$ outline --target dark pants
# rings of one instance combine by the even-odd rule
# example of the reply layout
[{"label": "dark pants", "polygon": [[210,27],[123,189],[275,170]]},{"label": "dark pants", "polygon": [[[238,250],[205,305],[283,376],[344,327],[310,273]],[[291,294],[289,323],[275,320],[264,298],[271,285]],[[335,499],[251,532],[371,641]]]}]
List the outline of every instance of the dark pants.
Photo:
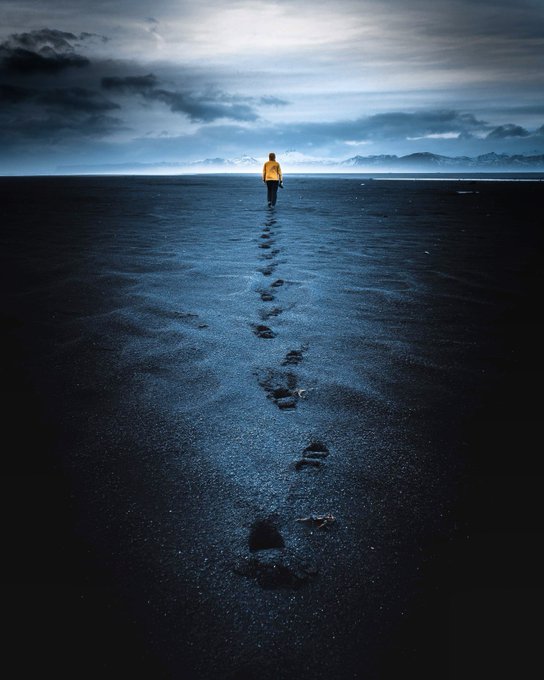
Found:
[{"label": "dark pants", "polygon": [[279,181],[271,180],[266,180],[267,188],[267,199],[269,204],[273,206],[276,204]]}]

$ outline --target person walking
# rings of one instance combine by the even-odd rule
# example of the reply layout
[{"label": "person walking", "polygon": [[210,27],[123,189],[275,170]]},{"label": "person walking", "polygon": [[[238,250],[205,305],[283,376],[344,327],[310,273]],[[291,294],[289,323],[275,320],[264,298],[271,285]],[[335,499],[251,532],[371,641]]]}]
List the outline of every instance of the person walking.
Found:
[{"label": "person walking", "polygon": [[275,153],[269,153],[269,160],[263,164],[263,181],[267,186],[267,193],[268,207],[273,207],[276,203],[278,186],[283,187],[282,171],[280,165],[276,160]]}]

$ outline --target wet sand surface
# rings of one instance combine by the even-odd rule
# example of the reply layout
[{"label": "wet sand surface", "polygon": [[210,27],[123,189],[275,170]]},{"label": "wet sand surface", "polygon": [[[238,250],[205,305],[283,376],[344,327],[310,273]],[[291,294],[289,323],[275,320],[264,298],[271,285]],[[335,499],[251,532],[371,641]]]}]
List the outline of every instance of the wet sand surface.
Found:
[{"label": "wet sand surface", "polygon": [[376,181],[355,177],[295,177],[287,179],[275,209],[268,209],[258,177],[2,178],[4,390],[7,396],[3,484],[6,553],[3,578],[12,643],[22,677],[53,668],[58,677],[126,677],[209,679],[431,678],[522,677],[536,658],[540,629],[529,621],[542,607],[540,432],[542,245],[542,183],[450,181]]}]

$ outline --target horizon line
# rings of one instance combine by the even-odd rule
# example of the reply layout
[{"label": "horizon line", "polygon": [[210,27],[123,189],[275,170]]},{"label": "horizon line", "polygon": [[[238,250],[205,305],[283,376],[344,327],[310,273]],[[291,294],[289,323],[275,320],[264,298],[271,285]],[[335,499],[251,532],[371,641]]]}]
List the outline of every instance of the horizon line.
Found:
[{"label": "horizon line", "polygon": [[[364,178],[368,180],[400,180],[404,179],[423,180],[460,180],[464,179],[486,181],[544,181],[544,170],[509,170],[505,169],[467,172],[445,172],[441,171],[431,172],[392,172],[385,171],[372,173],[364,170],[356,171],[311,171],[289,172],[289,176],[327,175],[342,176],[354,176]],[[167,177],[218,176],[239,176],[260,175],[255,171],[231,171],[221,172],[205,171],[168,173],[130,172],[88,172],[54,173],[48,172],[40,173],[0,174],[0,179],[43,178],[92,177],[140,177],[144,178]],[[513,177],[505,177],[509,174]]]}]

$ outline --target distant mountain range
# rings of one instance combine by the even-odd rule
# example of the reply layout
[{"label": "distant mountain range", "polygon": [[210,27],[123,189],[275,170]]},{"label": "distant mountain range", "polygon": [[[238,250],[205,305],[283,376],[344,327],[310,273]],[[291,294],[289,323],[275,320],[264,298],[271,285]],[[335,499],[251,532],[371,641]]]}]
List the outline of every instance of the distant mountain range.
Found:
[{"label": "distant mountain range", "polygon": [[499,154],[493,152],[473,157],[466,156],[452,157],[423,152],[419,152],[399,157],[395,155],[355,156],[339,163],[341,166],[357,168],[364,167],[389,167],[401,170],[405,168],[429,170],[483,169],[488,170],[519,170],[544,169],[544,154],[531,156]]},{"label": "distant mountain range", "polygon": [[[402,156],[388,155],[355,156],[342,161],[305,158],[300,154],[291,154],[287,152],[283,158],[280,153],[277,158],[292,171],[320,172],[363,172],[373,170],[379,172],[417,172],[426,171],[439,172],[518,171],[523,172],[544,171],[544,154],[531,156],[490,153],[474,157],[464,156],[451,157],[424,152],[414,153]],[[57,173],[140,173],[157,173],[201,171],[216,172],[257,172],[262,168],[262,162],[251,156],[245,155],[234,159],[216,158],[185,162],[128,163],[92,165],[64,165],[57,168]]]}]

